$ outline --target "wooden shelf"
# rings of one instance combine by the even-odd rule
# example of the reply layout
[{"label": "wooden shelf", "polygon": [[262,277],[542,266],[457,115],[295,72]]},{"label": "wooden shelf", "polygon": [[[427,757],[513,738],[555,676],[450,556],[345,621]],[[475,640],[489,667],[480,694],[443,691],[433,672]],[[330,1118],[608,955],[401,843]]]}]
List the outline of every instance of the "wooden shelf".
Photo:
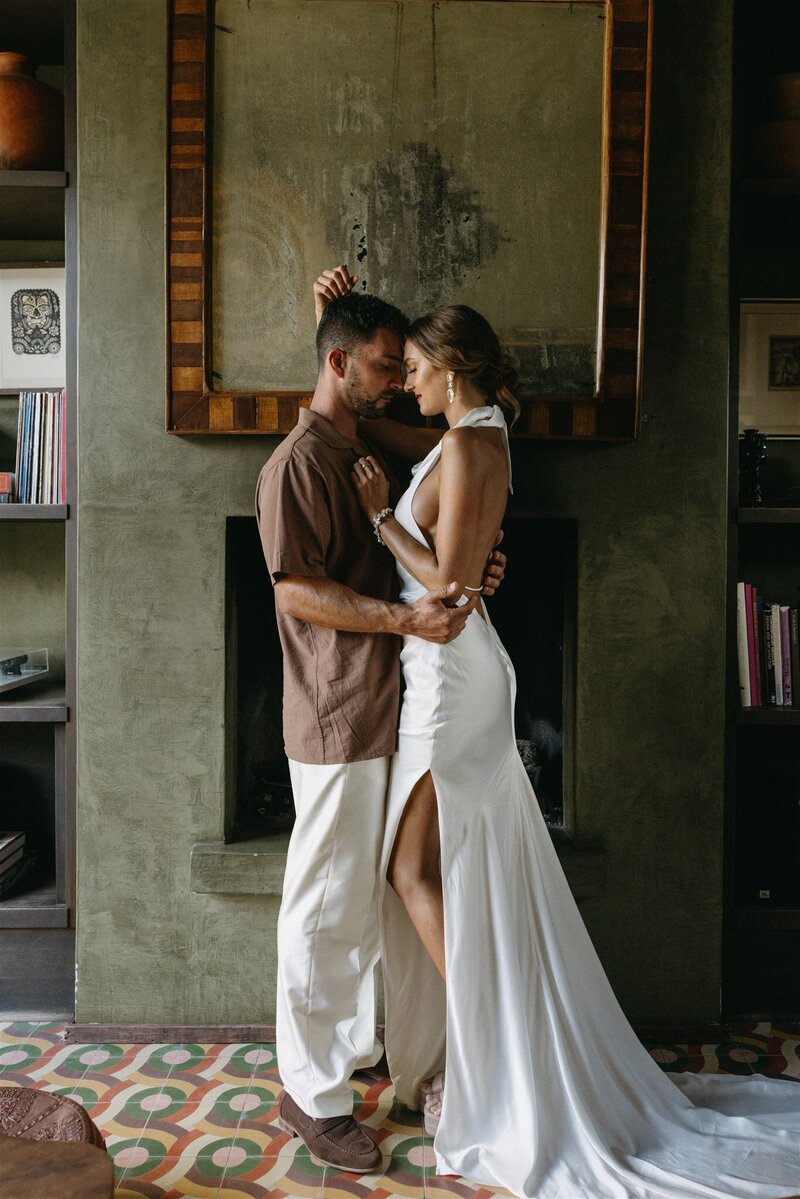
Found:
[{"label": "wooden shelf", "polygon": [[55,884],[52,880],[31,884],[30,889],[25,890],[25,882],[21,883],[21,892],[0,901],[0,929],[19,928],[66,928],[69,924],[69,909],[65,904],[57,902]]},{"label": "wooden shelf", "polygon": [[0,695],[0,723],[67,723],[69,716],[69,710],[67,706],[64,686],[39,683],[32,683],[17,690],[13,690]]},{"label": "wooden shelf", "polygon": [[67,504],[0,504],[0,520],[9,520],[14,521],[25,520],[43,522],[66,521],[69,516],[69,509]]},{"label": "wooden shelf", "polygon": [[753,523],[764,524],[768,523],[775,524],[800,524],[800,508],[777,508],[756,507],[752,508],[737,508],[737,523],[742,524],[749,524]]},{"label": "wooden shelf", "polygon": [[65,234],[64,211],[64,194],[68,184],[68,174],[64,171],[0,171],[0,240],[64,240]]},{"label": "wooden shelf", "polygon": [[773,727],[786,726],[800,726],[800,708],[739,708],[736,713],[736,723],[743,726],[754,725],[768,725]]},{"label": "wooden shelf", "polygon": [[66,171],[38,171],[16,170],[0,170],[0,187],[64,189],[68,186],[68,176]]}]

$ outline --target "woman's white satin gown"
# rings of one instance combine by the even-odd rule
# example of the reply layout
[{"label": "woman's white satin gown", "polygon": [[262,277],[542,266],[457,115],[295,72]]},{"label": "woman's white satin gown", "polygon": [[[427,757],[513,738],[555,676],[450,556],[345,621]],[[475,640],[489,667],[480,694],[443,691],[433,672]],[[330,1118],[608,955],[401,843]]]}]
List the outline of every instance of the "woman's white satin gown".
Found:
[{"label": "woman's white satin gown", "polygon": [[[442,1116],[434,1144],[438,1171],[505,1188],[525,1199],[684,1199],[691,1197],[780,1199],[800,1193],[800,1086],[787,1079],[663,1073],[640,1043],[620,1009],[576,907],[516,747],[513,721],[515,682],[512,664],[491,624],[475,610],[461,635],[445,647],[406,636],[402,653],[405,690],[389,794],[383,880],[401,814],[415,782],[430,769],[438,798],[445,922],[446,990],[394,891],[384,882],[381,912],[386,993],[386,1050],[399,1101],[417,1108],[419,1081],[447,1066]],[[439,458],[437,446],[419,466],[394,515],[414,538],[426,542],[411,513],[415,491]],[[506,429],[500,408],[475,409],[460,423]],[[403,601],[415,601],[426,589],[399,566]]]}]

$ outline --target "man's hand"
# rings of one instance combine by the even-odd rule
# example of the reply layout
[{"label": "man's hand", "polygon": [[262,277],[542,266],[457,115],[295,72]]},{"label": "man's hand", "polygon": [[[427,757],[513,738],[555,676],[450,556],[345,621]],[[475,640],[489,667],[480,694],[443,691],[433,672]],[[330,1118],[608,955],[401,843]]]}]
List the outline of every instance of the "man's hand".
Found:
[{"label": "man's hand", "polygon": [[316,323],[318,324],[325,309],[332,300],[349,294],[359,281],[360,275],[351,276],[345,263],[331,270],[325,270],[316,281],[313,288],[315,307]]},{"label": "man's hand", "polygon": [[458,584],[454,582],[429,592],[407,608],[409,627],[402,631],[435,643],[446,644],[454,639],[461,633],[468,617],[474,608],[478,598],[474,596],[466,603],[457,607],[447,606],[448,597],[458,590]]},{"label": "man's hand", "polygon": [[490,554],[486,564],[482,587],[482,594],[488,596],[493,595],[504,579],[507,559],[505,555],[496,548],[502,542],[504,535],[502,528],[498,534],[494,549]]}]

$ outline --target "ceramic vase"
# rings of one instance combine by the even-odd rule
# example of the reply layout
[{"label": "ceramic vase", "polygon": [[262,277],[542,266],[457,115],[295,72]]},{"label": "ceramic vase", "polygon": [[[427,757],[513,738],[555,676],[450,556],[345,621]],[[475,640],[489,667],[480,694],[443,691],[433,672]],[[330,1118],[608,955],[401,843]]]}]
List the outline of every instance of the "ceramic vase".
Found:
[{"label": "ceramic vase", "polygon": [[24,55],[13,52],[0,52],[0,170],[62,170],[64,163],[64,102],[62,94],[36,78],[34,61]]}]

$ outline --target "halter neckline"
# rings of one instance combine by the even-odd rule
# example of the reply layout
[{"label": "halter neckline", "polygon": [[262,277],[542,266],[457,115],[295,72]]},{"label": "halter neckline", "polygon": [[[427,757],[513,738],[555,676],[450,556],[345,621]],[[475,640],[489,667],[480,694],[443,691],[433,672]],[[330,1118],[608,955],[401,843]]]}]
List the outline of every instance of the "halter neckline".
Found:
[{"label": "halter neckline", "polygon": [[500,406],[496,405],[485,405],[470,409],[452,428],[481,425],[501,429],[506,450],[509,474],[508,491],[513,494],[512,479],[512,468],[508,432],[507,426],[503,412]]}]

